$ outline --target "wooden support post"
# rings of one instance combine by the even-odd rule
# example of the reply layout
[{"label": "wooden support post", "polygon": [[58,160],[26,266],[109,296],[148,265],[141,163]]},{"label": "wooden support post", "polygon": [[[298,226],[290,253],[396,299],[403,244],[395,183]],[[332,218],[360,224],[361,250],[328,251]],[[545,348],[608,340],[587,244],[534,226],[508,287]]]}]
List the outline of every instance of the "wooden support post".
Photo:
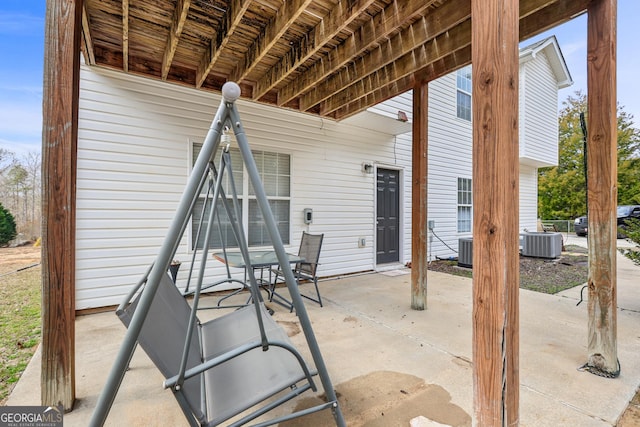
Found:
[{"label": "wooden support post", "polygon": [[411,308],[415,310],[426,310],[427,300],[426,294],[427,288],[427,270],[428,266],[427,259],[427,238],[428,234],[427,221],[427,171],[428,135],[427,131],[428,123],[428,82],[415,84],[413,91],[412,155],[412,250],[411,281],[412,285]]},{"label": "wooden support post", "polygon": [[518,101],[519,58],[518,49],[518,26],[519,0],[472,0],[472,65],[473,149],[473,366],[474,392],[474,423],[480,426],[511,426],[519,424],[519,319],[518,306],[519,284],[519,255],[518,230],[519,204]]},{"label": "wooden support post", "polygon": [[43,212],[42,249],[42,346],[41,399],[42,405],[52,406],[63,405],[66,411],[72,409],[75,398],[75,232],[76,157],[78,124],[79,73],[81,33],[82,0],[47,0],[46,9],[45,50],[43,96],[42,196]]},{"label": "wooden support post", "polygon": [[588,366],[598,371],[616,376],[619,372],[617,353],[616,281],[617,193],[617,120],[616,97],[616,0],[597,0],[590,3],[588,9],[587,54],[588,114],[587,164],[588,188],[589,271],[588,286],[589,291],[588,314]]}]

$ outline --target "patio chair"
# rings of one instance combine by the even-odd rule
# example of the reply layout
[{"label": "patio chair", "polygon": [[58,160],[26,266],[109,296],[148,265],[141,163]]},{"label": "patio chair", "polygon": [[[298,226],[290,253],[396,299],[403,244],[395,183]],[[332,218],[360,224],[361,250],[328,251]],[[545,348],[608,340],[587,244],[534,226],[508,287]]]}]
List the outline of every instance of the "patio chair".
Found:
[{"label": "patio chair", "polygon": [[[163,387],[171,388],[180,406],[191,425],[217,425],[249,409],[253,410],[232,425],[242,425],[264,414],[283,403],[310,389],[316,390],[313,378],[317,373],[309,369],[299,352],[294,348],[286,333],[267,312],[263,302],[257,302],[204,323],[192,315],[192,308],[171,280],[168,274],[161,281],[137,341],[166,379]],[[119,318],[128,328],[142,292],[133,301],[117,311]],[[277,422],[331,407],[331,405],[323,404],[316,407],[271,420]],[[190,320],[195,318],[195,328],[189,328]],[[277,395],[276,400],[269,399]]]},{"label": "patio chair", "polygon": [[[318,286],[317,268],[324,234],[311,234],[303,232],[298,255],[306,261],[297,263],[293,270],[299,287],[302,280],[311,282],[315,285],[316,298],[301,293],[302,296],[323,306],[321,297]],[[271,270],[275,275],[274,281],[271,284],[270,301],[278,303],[287,307],[293,312],[293,306],[290,301],[277,292],[277,285],[279,278],[284,280],[284,274],[282,270],[282,265],[277,269]]]}]

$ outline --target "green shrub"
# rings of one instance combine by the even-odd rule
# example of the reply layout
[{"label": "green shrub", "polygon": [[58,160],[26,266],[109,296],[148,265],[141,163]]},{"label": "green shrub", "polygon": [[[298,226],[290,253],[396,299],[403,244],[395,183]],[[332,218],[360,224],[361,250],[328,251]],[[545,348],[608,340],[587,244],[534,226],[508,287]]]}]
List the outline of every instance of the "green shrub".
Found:
[{"label": "green shrub", "polygon": [[14,218],[12,214],[0,204],[0,246],[4,246],[8,244],[12,240],[16,237],[16,226]]},{"label": "green shrub", "polygon": [[623,249],[622,252],[626,257],[632,260],[635,264],[640,265],[640,219],[631,218],[626,220],[626,225],[624,233],[629,240],[636,244],[636,247],[631,249]]}]

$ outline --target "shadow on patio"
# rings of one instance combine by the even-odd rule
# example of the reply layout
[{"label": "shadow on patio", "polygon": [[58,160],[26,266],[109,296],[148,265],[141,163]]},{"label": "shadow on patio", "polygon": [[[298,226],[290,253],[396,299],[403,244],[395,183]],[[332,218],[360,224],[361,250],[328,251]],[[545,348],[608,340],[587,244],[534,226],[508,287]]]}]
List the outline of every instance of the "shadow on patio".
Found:
[{"label": "shadow on patio", "polygon": [[[348,425],[409,425],[409,420],[420,415],[442,424],[456,426],[470,425],[473,412],[473,393],[471,355],[471,280],[429,271],[427,311],[410,310],[410,270],[403,269],[320,281],[325,308],[310,303],[307,307],[317,338],[334,385],[337,390]],[[579,286],[556,296],[526,291],[520,291],[520,425],[525,426],[614,426],[640,384],[640,360],[637,356],[640,342],[637,330],[640,323],[640,289],[635,282],[640,269],[618,255],[618,353],[622,369],[619,379],[607,379],[576,370],[586,361],[587,304],[575,305],[581,295]],[[78,317],[76,323],[76,408],[64,417],[65,426],[83,426],[87,424],[126,330],[113,313],[109,312]],[[107,425],[187,425],[170,391],[161,389],[163,378],[142,351],[137,350],[108,418]],[[39,350],[8,400],[7,405],[39,405],[40,355]],[[307,359],[311,360],[295,316],[275,305],[275,319],[283,326]],[[332,425],[329,413],[324,413],[328,420],[302,418],[299,425]],[[291,410],[292,405],[309,403],[309,394],[276,410],[283,413]],[[200,311],[200,318],[216,315],[214,310]]]}]

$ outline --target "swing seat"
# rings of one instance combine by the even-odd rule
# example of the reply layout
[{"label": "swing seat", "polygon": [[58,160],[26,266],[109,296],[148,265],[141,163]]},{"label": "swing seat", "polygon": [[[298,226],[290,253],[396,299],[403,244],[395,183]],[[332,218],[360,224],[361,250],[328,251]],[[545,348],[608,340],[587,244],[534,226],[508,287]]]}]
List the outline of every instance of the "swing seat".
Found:
[{"label": "swing seat", "polygon": [[[317,373],[309,370],[301,355],[293,346],[284,329],[273,320],[262,302],[257,302],[204,323],[199,321],[189,342],[186,369],[183,376],[179,374],[192,308],[171,281],[168,275],[163,276],[139,335],[138,342],[166,379],[164,386],[171,389],[191,425],[214,426],[250,409],[249,413],[230,425],[242,425],[260,416],[309,389],[316,390],[313,378]],[[128,327],[142,293],[116,312],[123,323]],[[263,425],[269,425],[309,413],[329,408],[329,403],[274,419]],[[258,323],[258,312],[264,325],[262,336]]]}]

